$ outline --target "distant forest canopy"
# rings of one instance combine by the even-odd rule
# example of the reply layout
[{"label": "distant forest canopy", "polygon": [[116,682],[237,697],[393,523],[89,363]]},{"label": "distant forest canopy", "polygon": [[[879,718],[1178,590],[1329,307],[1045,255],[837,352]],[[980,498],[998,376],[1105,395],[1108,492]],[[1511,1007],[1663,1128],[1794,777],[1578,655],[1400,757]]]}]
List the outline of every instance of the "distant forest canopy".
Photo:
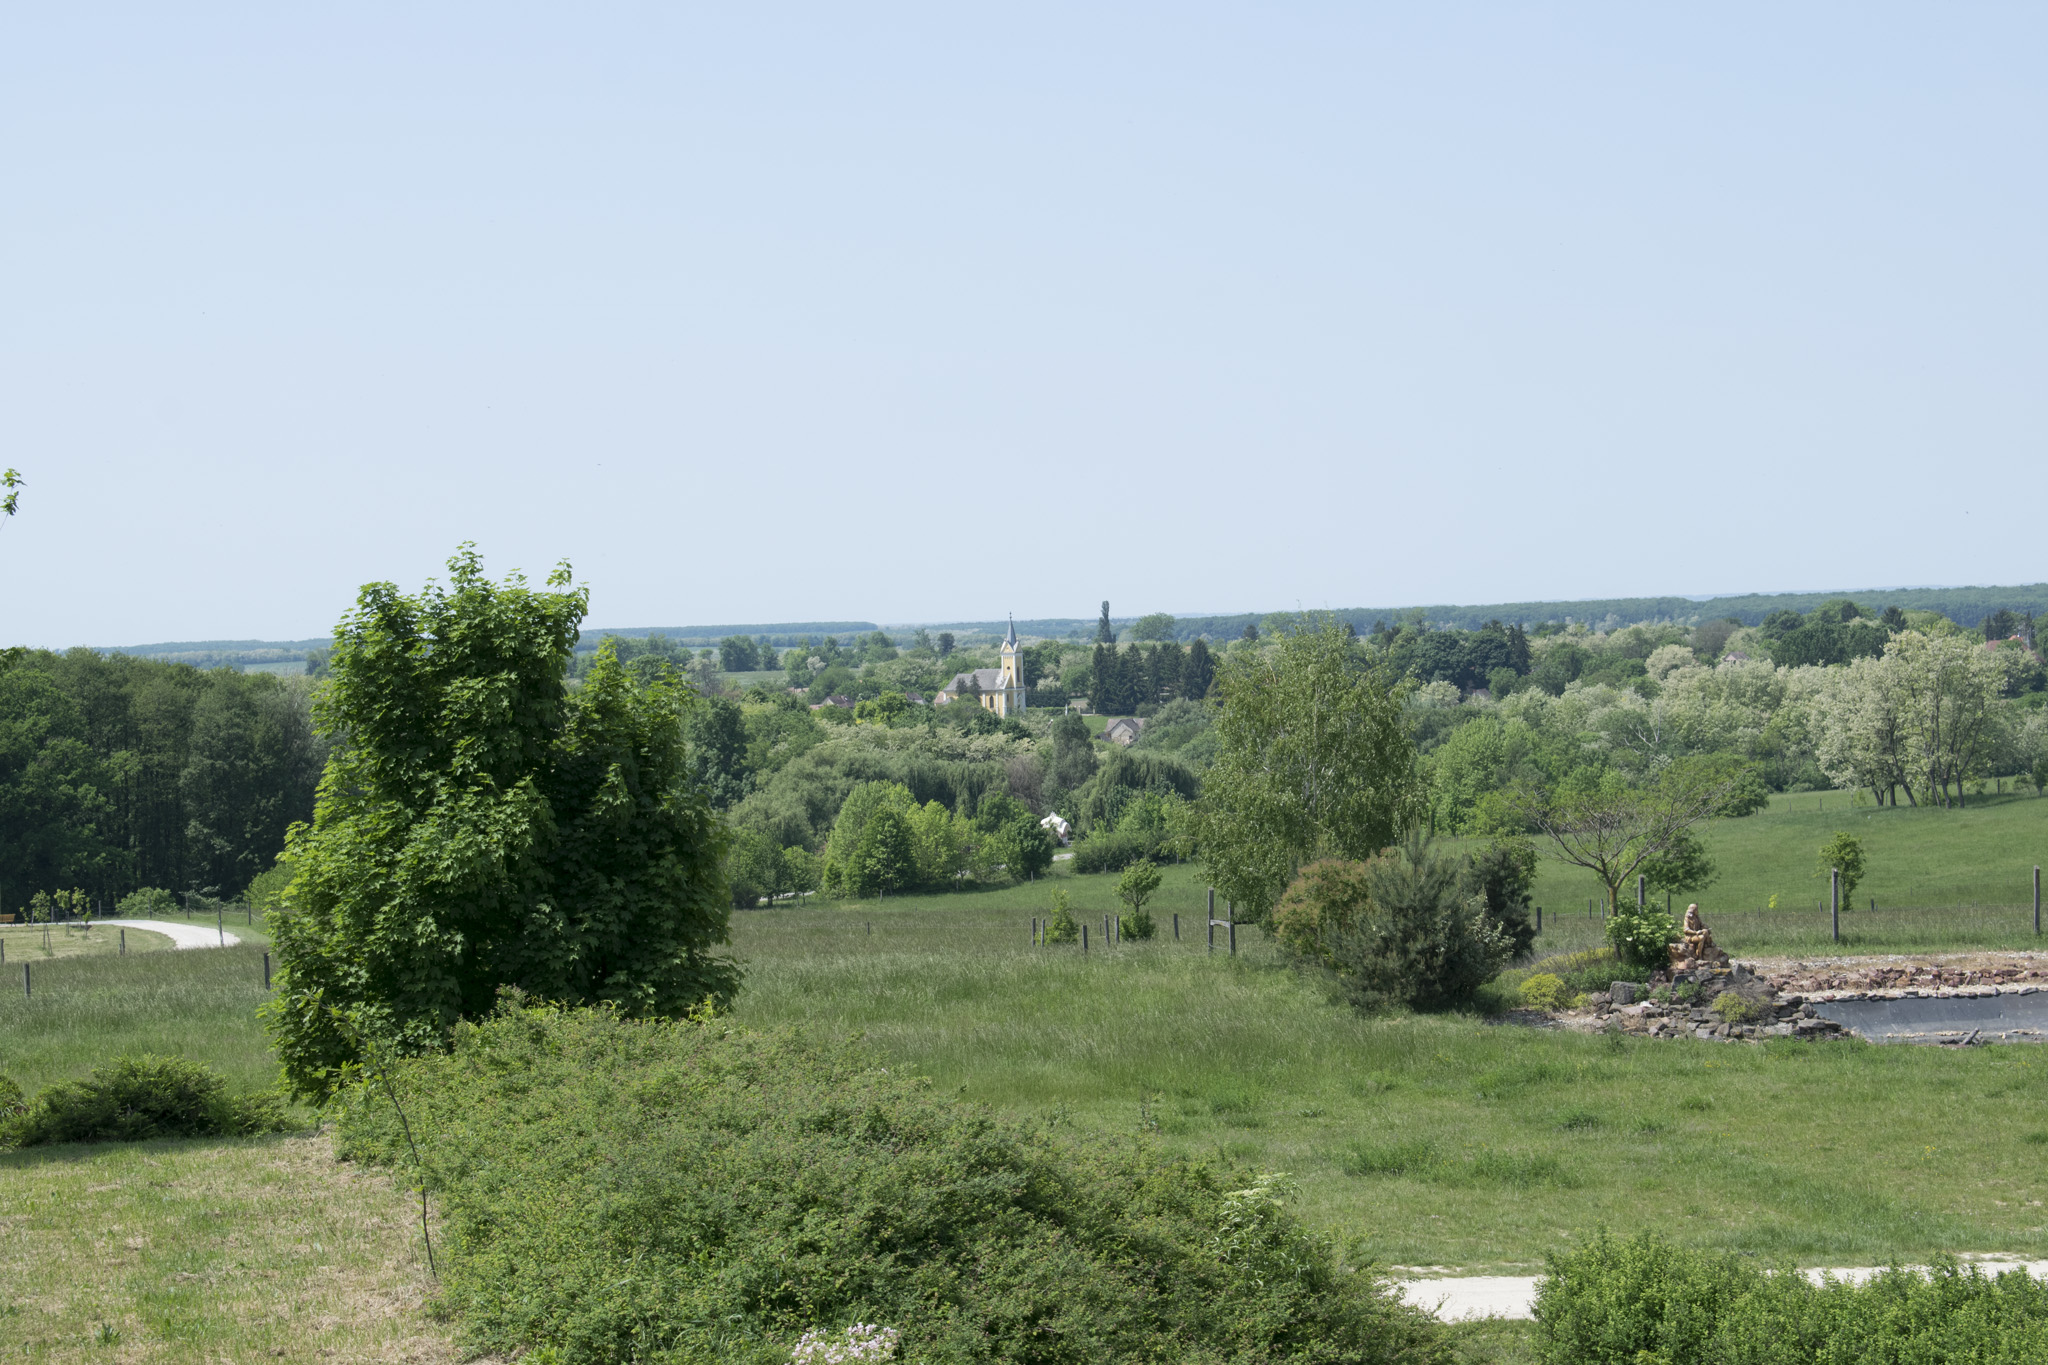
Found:
[{"label": "distant forest canopy", "polygon": [[[1562,625],[1581,623],[1597,630],[1638,623],[1667,622],[1684,626],[1729,617],[1746,626],[1760,626],[1773,612],[1790,611],[1805,616],[1828,602],[1851,598],[1880,612],[1884,607],[1936,612],[1970,628],[2000,609],[2027,616],[2048,612],[2048,583],[2014,586],[1840,590],[1823,592],[1738,595],[1703,599],[1675,596],[1405,607],[1361,608],[1178,617],[1111,617],[1114,628],[1124,633],[1153,618],[1169,623],[1170,633],[1158,638],[1227,640],[1240,637],[1249,625],[1267,634],[1285,630],[1304,615],[1343,621],[1363,636],[1379,623],[1474,631],[1490,621],[1517,624],[1528,630],[1547,622]],[[1020,634],[1052,638],[1087,638],[1097,630],[1098,618],[1051,618],[1016,622]],[[925,623],[926,629],[1001,633],[1006,622]]]},{"label": "distant forest canopy", "polygon": [[[1727,596],[1700,600],[1679,596],[1372,608],[1343,608],[1306,614],[1346,622],[1361,636],[1381,625],[1476,630],[1492,620],[1532,630],[1545,623],[1584,624],[1599,632],[1642,622],[1687,625],[1726,618],[1754,628],[1778,611],[1808,615],[1830,601],[1853,599],[1875,614],[1887,607],[1937,613],[1970,628],[2002,609],[2021,617],[2048,613],[2048,583],[2013,586],[1878,589]],[[654,652],[667,653],[670,647],[703,650],[740,636],[779,649],[831,639],[846,647],[880,631],[899,637],[922,627],[934,635],[948,631],[969,646],[1002,636],[1010,623],[1005,620],[878,625],[874,622],[840,621],[586,629],[575,652],[590,656],[605,637],[644,641],[659,636]],[[327,639],[293,641],[203,641],[98,648],[99,652],[212,668],[293,673],[307,670],[310,656],[325,651]],[[1234,640],[1250,627],[1266,634],[1286,631],[1303,613],[1275,612],[1178,617],[1161,614],[1110,618],[1121,637],[1153,641]],[[1099,617],[1019,619],[1018,634],[1028,638],[1091,640],[1098,631]]]}]

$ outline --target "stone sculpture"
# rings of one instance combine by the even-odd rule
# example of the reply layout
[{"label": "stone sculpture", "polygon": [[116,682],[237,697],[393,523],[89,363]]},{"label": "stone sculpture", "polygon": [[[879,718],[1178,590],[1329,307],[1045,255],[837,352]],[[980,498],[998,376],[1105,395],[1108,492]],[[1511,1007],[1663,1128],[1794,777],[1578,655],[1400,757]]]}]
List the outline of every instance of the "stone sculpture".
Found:
[{"label": "stone sculpture", "polygon": [[1674,971],[1691,969],[1702,966],[1726,966],[1729,962],[1727,955],[1715,946],[1712,935],[1701,917],[1697,903],[1688,905],[1683,921],[1680,942],[1670,945],[1671,964]]}]

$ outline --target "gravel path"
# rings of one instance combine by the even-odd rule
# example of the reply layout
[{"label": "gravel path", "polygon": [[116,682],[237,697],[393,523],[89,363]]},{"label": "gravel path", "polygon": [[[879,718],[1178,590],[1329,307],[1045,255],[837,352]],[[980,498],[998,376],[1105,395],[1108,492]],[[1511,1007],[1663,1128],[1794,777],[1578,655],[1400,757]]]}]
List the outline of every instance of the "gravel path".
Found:
[{"label": "gravel path", "polygon": [[[1445,1322],[1494,1317],[1512,1319],[1531,1319],[1538,1277],[1483,1276],[1401,1281],[1395,1285],[1408,1303],[1424,1308]],[[2026,1262],[2003,1256],[1964,1256],[1964,1260],[1980,1267],[1989,1275],[2020,1268],[2036,1279],[2048,1280],[2048,1261]],[[1845,1282],[1861,1282],[1881,1273],[1877,1267],[1826,1269],[1813,1268],[1801,1272],[1817,1284],[1828,1273]]]},{"label": "gravel path", "polygon": [[116,919],[94,919],[94,926],[115,927],[132,927],[161,934],[171,939],[176,950],[238,945],[241,941],[237,935],[203,927],[170,922],[142,919]]}]

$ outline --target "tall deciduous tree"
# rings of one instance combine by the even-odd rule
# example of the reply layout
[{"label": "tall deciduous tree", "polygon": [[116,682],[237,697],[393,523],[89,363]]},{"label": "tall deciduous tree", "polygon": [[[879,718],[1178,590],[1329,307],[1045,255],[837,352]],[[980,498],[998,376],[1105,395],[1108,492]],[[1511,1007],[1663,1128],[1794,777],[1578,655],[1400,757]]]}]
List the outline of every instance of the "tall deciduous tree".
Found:
[{"label": "tall deciduous tree", "polygon": [[389,583],[368,585],[337,631],[332,681],[315,713],[339,746],[329,761],[313,823],[294,830],[288,851],[295,878],[270,923],[282,970],[278,993],[265,1013],[289,1082],[303,1095],[327,1094],[367,1037],[404,1054],[439,1049],[454,1023],[488,1012],[503,985],[571,1003],[610,1003],[633,1015],[670,1015],[736,991],[738,969],[713,953],[728,931],[723,831],[691,779],[682,725],[690,694],[665,682],[637,691],[609,647],[572,698],[562,681],[588,598],[560,568],[543,591],[487,580],[468,546],[450,562],[451,582],[408,596]]},{"label": "tall deciduous tree", "polygon": [[1320,857],[1363,859],[1394,842],[1424,808],[1414,773],[1415,753],[1404,727],[1394,681],[1369,661],[1347,631],[1333,623],[1280,636],[1274,649],[1230,656],[1218,681],[1224,701],[1215,729],[1220,752],[1205,781],[1196,833],[1213,884],[1235,903],[1263,919],[1301,866]]}]

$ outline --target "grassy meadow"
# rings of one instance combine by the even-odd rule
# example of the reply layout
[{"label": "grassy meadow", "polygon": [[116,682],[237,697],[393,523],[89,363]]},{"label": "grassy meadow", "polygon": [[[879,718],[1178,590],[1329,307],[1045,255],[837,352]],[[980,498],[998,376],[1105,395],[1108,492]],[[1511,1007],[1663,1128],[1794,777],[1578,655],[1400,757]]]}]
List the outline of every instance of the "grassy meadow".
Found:
[{"label": "grassy meadow", "polygon": [[130,956],[77,956],[33,963],[33,995],[24,996],[18,969],[0,975],[0,1070],[28,1089],[83,1074],[100,1061],[146,1052],[183,1055],[217,1068],[238,1088],[265,1089],[276,1081],[277,1069],[254,1012],[264,997],[261,948],[252,944],[226,948],[136,953],[132,929]]},{"label": "grassy meadow", "polygon": [[1284,965],[1255,930],[1240,930],[1240,955],[1210,954],[1196,935],[1090,952],[1030,947],[1027,914],[904,902],[887,908],[760,912],[737,919],[735,945],[750,967],[739,1019],[857,1034],[962,1097],[1106,1134],[1148,1130],[1172,1148],[1294,1174],[1308,1217],[1389,1264],[1521,1268],[1601,1223],[1631,1228],[1654,1206],[1657,1225],[1681,1241],[1842,1265],[1965,1250],[2048,1251],[2048,1056],[2018,1047],[1952,1052],[1789,1043],[1761,1048],[1596,1037],[1488,1023],[1463,1014],[1365,1019],[1329,999],[1321,983]]},{"label": "grassy meadow", "polygon": [[[1525,1271],[1598,1226],[1653,1226],[1678,1241],[1841,1266],[1972,1250],[2048,1256],[2048,1051],[2004,1046],[1962,1052],[1783,1042],[1759,1048],[1590,1036],[1499,1024],[1469,1015],[1359,1017],[1244,926],[1237,956],[1206,950],[1201,869],[1172,866],[1153,905],[1161,937],[1105,949],[1098,926],[1116,907],[1113,876],[1079,877],[1063,862],[1044,880],[973,894],[790,906],[735,915],[732,947],[748,968],[738,1019],[864,1036],[885,1056],[965,1099],[1107,1137],[1143,1131],[1174,1151],[1292,1173],[1305,1217],[1387,1265]],[[424,1314],[416,1234],[402,1193],[331,1163],[317,1136],[0,1153],[0,1336],[50,1360],[295,1358],[447,1359],[446,1326]],[[1806,809],[1801,796],[1709,833],[1724,881],[1700,897],[1722,942],[1750,955],[1825,947],[1825,926],[1809,912],[1754,910],[1759,888],[1791,889],[1831,830],[1855,827],[1866,839],[1880,912],[1845,915],[1852,948],[2034,946],[2021,894],[1994,894],[2048,842],[2048,801],[1993,797],[1965,812]],[[262,928],[242,923],[242,947],[189,951],[98,951],[33,957],[35,996],[21,995],[13,938],[0,984],[0,1069],[32,1090],[128,1052],[175,1052],[212,1064],[240,1088],[269,1086],[277,1070],[254,1013],[262,998]],[[1592,944],[1601,932],[1561,873],[1546,863],[1544,952]],[[1096,932],[1091,952],[1032,947],[1029,925],[1058,887]]]},{"label": "grassy meadow", "polygon": [[[1814,869],[1819,848],[1840,830],[1863,841],[1867,871],[1855,899],[1865,914],[1872,898],[1880,907],[1979,907],[2024,910],[2031,931],[2032,868],[2048,864],[2048,799],[2014,794],[1973,796],[1967,809],[1853,806],[1848,793],[1775,795],[1767,809],[1746,818],[1714,822],[1704,834],[1719,874],[1713,882],[1689,894],[1709,916],[1763,909],[1777,895],[1781,911],[1814,910],[1828,898],[1828,879]],[[1544,860],[1534,897],[1548,909],[1584,910],[1587,899],[1603,894],[1590,873]]]}]

